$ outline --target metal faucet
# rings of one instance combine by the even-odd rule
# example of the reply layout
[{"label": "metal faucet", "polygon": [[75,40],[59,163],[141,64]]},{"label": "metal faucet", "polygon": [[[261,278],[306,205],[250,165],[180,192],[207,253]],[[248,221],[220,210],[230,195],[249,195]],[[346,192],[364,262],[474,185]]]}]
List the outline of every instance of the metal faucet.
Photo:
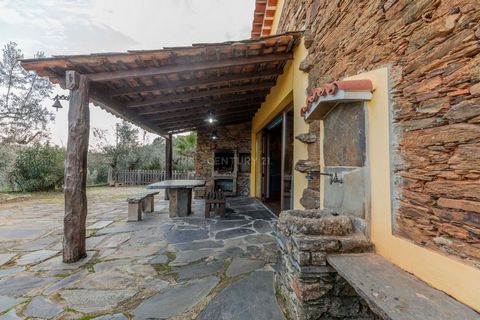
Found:
[{"label": "metal faucet", "polygon": [[[330,178],[329,180],[330,184],[337,183],[343,184],[343,179],[338,177],[338,174],[336,173],[328,173],[318,172],[319,175],[329,176]],[[310,181],[313,180],[312,171],[310,170],[308,170],[306,178]]]}]

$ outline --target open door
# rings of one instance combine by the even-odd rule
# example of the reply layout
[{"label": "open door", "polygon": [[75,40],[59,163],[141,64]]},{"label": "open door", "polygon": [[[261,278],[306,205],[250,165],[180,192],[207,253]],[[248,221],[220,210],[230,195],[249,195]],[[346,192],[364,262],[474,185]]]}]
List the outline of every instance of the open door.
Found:
[{"label": "open door", "polygon": [[292,208],[292,193],[293,183],[292,178],[293,174],[293,109],[289,108],[278,116],[262,130],[262,169],[261,180],[262,200],[271,210],[277,214],[281,211]]}]

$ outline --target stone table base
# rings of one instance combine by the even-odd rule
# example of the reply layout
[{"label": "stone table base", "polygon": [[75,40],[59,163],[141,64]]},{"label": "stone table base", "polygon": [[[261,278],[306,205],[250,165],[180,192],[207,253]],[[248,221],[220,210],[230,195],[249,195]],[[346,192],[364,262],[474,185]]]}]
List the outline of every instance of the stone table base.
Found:
[{"label": "stone table base", "polygon": [[169,207],[169,217],[185,217],[191,214],[191,210],[192,190],[191,188],[178,188],[173,189],[169,189],[169,196],[170,200]]}]

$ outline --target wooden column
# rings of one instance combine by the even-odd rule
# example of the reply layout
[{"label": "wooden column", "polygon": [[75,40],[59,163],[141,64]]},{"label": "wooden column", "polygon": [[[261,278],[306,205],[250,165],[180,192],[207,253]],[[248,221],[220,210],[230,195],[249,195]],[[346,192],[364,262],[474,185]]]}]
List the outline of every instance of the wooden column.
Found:
[{"label": "wooden column", "polygon": [[[168,134],[168,139],[166,139],[165,150],[165,164],[166,176],[166,180],[171,180],[172,178],[173,160],[172,162],[173,144],[173,139],[172,134]],[[169,190],[165,188],[165,200],[169,200]]]},{"label": "wooden column", "polygon": [[89,80],[87,76],[81,75],[73,71],[67,71],[67,88],[71,90],[68,117],[68,138],[65,162],[64,194],[65,204],[64,229],[63,250],[63,261],[66,263],[72,263],[86,257],[86,226],[87,206],[86,187],[87,165],[87,158],[90,122],[89,115]]}]

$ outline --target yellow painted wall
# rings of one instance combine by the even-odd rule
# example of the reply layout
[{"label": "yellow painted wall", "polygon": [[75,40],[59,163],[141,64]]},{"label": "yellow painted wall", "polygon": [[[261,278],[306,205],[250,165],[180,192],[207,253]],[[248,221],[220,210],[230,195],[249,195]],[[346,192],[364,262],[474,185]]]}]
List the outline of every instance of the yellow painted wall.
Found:
[{"label": "yellow painted wall", "polygon": [[[373,82],[375,90],[373,98],[367,105],[369,166],[374,170],[370,170],[371,198],[371,239],[378,253],[388,260],[433,286],[445,292],[476,310],[480,312],[480,270],[476,269],[457,260],[421,247],[401,238],[392,235],[391,182],[391,177],[389,153],[390,147],[390,129],[388,87],[388,68],[373,71],[350,77],[347,79],[369,79]],[[308,54],[302,43],[295,49],[294,60],[286,66],[284,75],[278,79],[277,85],[254,118],[252,132],[252,140],[256,139],[256,134],[284,108],[293,98],[294,108],[294,135],[308,131],[308,126],[300,115],[300,109],[304,104],[306,96],[305,90],[308,84],[308,75],[298,70],[298,66],[302,59]],[[294,207],[300,209],[304,208],[298,203],[302,192],[308,185],[304,174],[295,171],[294,178]],[[294,163],[301,159],[307,159],[307,148],[304,144],[295,139],[294,146]],[[272,28],[272,34],[276,34],[283,6],[285,0],[279,0]],[[252,176],[252,185],[255,186],[255,177]],[[253,186],[252,195],[256,194]],[[252,141],[252,147],[257,144]],[[252,162],[254,168],[256,163]]]},{"label": "yellow painted wall", "polygon": [[392,235],[391,182],[391,177],[389,153],[390,143],[390,130],[388,86],[388,69],[384,68],[350,77],[346,79],[371,79],[375,89],[373,99],[367,103],[368,139],[368,146],[371,186],[371,239],[375,246],[377,252],[393,263],[418,277],[433,286],[447,293],[480,312],[480,270],[476,269],[457,260],[421,247],[401,238]]},{"label": "yellow painted wall", "polygon": [[[306,95],[306,90],[308,83],[308,75],[299,70],[299,64],[307,56],[307,51],[304,46],[303,39],[294,50],[294,58],[286,64],[283,74],[278,77],[276,84],[271,90],[265,101],[252,120],[252,151],[251,172],[252,172],[250,189],[252,196],[260,197],[260,164],[261,166],[260,144],[257,140],[258,133],[281,112],[288,106],[293,103],[294,111],[294,136],[308,131],[308,126],[300,115],[300,110],[305,103]],[[294,208],[302,208],[299,202],[303,190],[308,185],[304,175],[296,171],[294,173]],[[301,159],[307,159],[307,146],[295,139],[294,144],[294,163]]]}]

